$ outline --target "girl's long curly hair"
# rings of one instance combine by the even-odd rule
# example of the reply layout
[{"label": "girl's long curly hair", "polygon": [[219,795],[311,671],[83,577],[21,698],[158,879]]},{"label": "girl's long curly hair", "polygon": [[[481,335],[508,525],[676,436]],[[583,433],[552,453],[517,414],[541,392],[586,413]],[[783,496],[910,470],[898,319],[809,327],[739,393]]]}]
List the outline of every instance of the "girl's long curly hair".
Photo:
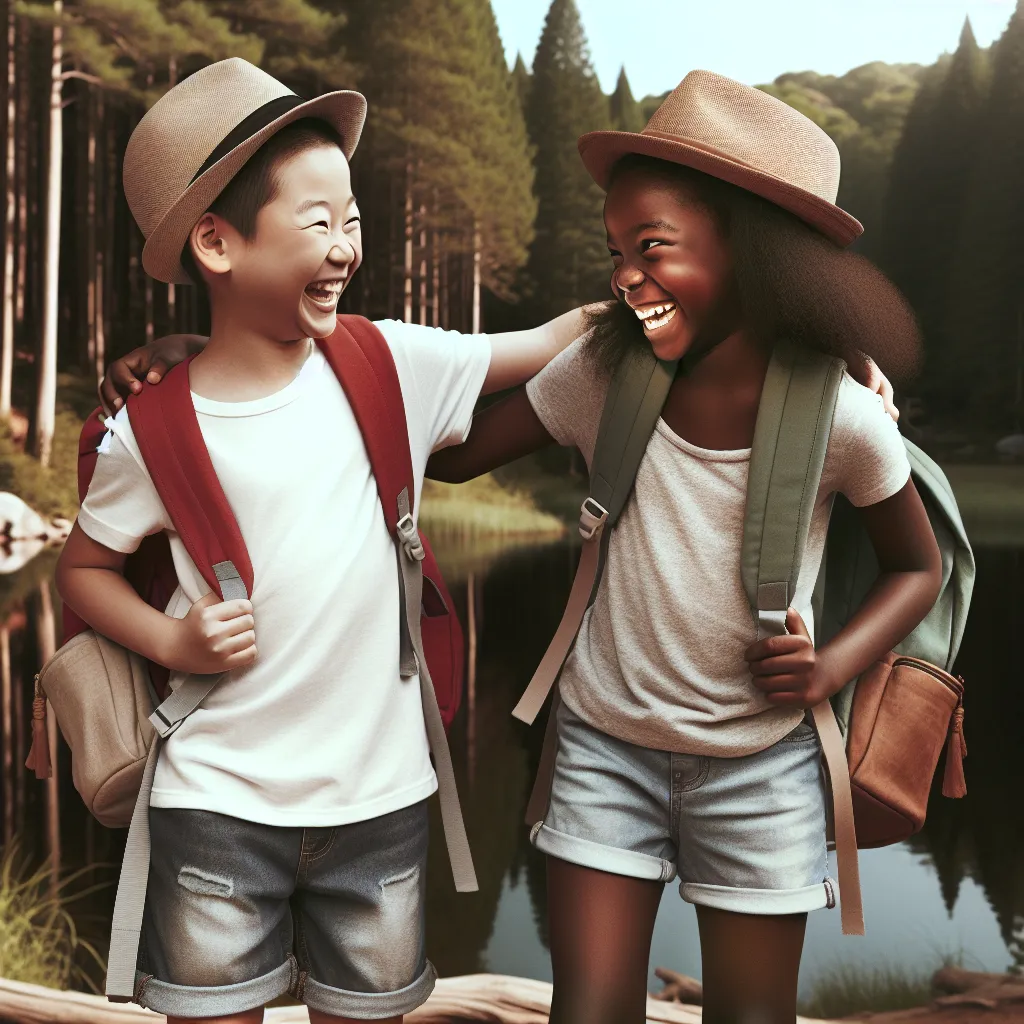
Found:
[{"label": "girl's long curly hair", "polygon": [[[786,210],[750,192],[693,169],[643,155],[629,154],[618,161],[611,174],[612,182],[626,170],[643,169],[677,185],[682,201],[697,203],[715,219],[730,249],[733,279],[726,291],[739,308],[740,323],[767,346],[780,337],[838,356],[855,368],[869,355],[894,383],[904,383],[918,370],[921,354],[920,332],[910,306],[892,282],[866,258],[842,248]],[[633,346],[649,344],[639,320],[623,301],[589,316],[587,349],[604,370],[613,373]]]}]

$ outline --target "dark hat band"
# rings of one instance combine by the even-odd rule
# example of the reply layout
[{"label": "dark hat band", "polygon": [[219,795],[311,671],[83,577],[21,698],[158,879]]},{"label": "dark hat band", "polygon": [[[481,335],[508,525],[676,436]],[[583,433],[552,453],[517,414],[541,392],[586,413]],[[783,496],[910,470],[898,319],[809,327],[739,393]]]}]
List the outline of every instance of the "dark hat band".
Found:
[{"label": "dark hat band", "polygon": [[235,128],[231,130],[210,154],[191,180],[190,185],[228,154],[280,117],[307,101],[294,94],[289,94],[271,100],[255,110],[240,122]]}]

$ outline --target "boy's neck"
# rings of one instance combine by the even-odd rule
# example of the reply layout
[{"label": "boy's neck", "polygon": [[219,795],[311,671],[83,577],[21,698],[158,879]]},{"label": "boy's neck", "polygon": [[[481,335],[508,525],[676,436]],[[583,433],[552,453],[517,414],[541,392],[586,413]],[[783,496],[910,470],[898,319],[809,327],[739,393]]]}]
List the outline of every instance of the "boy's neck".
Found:
[{"label": "boy's neck", "polygon": [[280,391],[295,378],[309,354],[311,347],[309,338],[282,342],[267,336],[244,321],[212,305],[210,341],[190,365],[190,388],[197,395],[214,401],[237,402],[257,400]]}]

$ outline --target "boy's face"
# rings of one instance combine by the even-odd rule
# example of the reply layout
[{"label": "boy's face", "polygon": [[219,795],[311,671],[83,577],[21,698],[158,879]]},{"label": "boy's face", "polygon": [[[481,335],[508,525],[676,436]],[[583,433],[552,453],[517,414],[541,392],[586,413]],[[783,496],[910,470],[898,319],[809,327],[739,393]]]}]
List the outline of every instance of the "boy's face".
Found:
[{"label": "boy's face", "polygon": [[335,330],[338,299],[361,262],[362,254],[359,214],[352,191],[349,164],[339,148],[326,144],[302,152],[282,162],[274,171],[279,186],[277,197],[258,212],[255,237],[234,246],[229,270],[232,307],[245,310],[246,319],[258,325],[259,331],[278,341],[326,337]]}]

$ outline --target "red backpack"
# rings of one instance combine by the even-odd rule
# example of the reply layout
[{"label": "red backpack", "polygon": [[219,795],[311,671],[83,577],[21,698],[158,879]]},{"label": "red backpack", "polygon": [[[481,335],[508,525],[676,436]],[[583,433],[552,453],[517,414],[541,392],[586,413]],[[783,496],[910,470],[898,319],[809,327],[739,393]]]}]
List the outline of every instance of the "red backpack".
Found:
[{"label": "red backpack", "polygon": [[[190,556],[212,590],[223,594],[214,566],[228,560],[236,566],[247,593],[252,594],[252,566],[239,529],[212,467],[190,396],[187,360],[169,372],[162,384],[145,386],[143,394],[128,399],[133,432],[154,484]],[[370,321],[357,316],[339,316],[336,332],[317,343],[345,391],[366,445],[388,531],[397,545],[402,543],[403,516],[399,510],[400,494],[407,493],[411,513],[414,484],[405,407],[395,364],[386,340]],[[422,646],[445,728],[449,728],[461,702],[464,662],[463,634],[453,604],[425,535],[416,530],[422,551],[423,592],[420,613]],[[167,538],[163,533],[144,538],[138,549],[126,558],[123,574],[150,606],[164,610],[178,584]],[[96,464],[97,449],[106,431],[98,409],[87,421],[80,435],[78,473],[79,498],[84,500]],[[64,643],[89,627],[66,605],[63,612]],[[154,687],[161,700],[167,693],[168,669],[150,664]]]}]

